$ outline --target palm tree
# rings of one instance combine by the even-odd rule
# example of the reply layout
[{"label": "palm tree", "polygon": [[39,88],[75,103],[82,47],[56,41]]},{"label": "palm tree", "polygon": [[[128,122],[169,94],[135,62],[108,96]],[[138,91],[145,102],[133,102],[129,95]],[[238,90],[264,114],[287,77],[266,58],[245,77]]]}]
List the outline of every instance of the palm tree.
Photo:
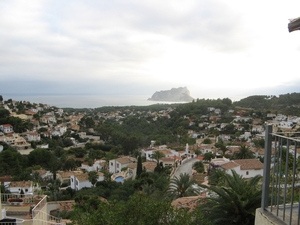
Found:
[{"label": "palm tree", "polygon": [[199,190],[194,188],[193,185],[195,185],[197,183],[193,180],[191,180],[189,174],[185,173],[184,174],[180,174],[179,177],[175,177],[171,179],[169,187],[168,192],[171,198],[175,199],[177,198],[189,196],[194,196],[199,194]]},{"label": "palm tree", "polygon": [[221,186],[202,186],[213,192],[212,196],[205,199],[200,207],[203,212],[213,223],[219,225],[223,224],[234,225],[236,224],[241,225],[247,225],[254,224],[255,216],[255,210],[260,207],[261,203],[261,190],[258,184],[262,176],[257,175],[249,180],[244,179],[233,170],[232,171],[232,175],[228,174],[224,174],[225,184]]},{"label": "palm tree", "polygon": [[234,159],[250,159],[254,158],[254,157],[253,153],[248,146],[242,145],[240,148],[240,150],[234,153],[233,158]]},{"label": "palm tree", "polygon": [[218,185],[218,186],[222,184],[224,184],[225,180],[225,176],[226,172],[223,170],[216,168],[212,167],[211,169],[210,167],[209,178],[208,176],[208,181],[210,185],[216,185],[214,186]]},{"label": "palm tree", "polygon": [[159,163],[159,159],[164,157],[165,156],[164,153],[163,153],[159,151],[155,151],[155,153],[154,151],[151,157],[152,158],[156,160],[157,162],[158,163]]}]

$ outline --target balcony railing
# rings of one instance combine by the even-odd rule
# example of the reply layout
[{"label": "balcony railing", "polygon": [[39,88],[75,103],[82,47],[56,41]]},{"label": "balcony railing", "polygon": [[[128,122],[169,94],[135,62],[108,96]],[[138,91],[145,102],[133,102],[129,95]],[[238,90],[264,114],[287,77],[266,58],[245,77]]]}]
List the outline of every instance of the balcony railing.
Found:
[{"label": "balcony railing", "polygon": [[299,193],[300,187],[299,164],[300,160],[298,158],[297,147],[300,147],[300,133],[292,133],[288,132],[272,133],[272,125],[267,125],[265,137],[265,151],[264,164],[263,187],[261,208],[272,213],[273,215],[286,224],[291,225],[300,225],[300,207],[299,203],[300,197]]}]

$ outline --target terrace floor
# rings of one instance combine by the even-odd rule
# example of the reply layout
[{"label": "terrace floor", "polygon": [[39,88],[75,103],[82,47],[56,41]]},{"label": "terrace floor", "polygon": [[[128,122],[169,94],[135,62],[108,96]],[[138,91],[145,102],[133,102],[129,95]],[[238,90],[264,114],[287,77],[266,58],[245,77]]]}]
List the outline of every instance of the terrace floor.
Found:
[{"label": "terrace floor", "polygon": [[[278,209],[275,207],[272,208],[272,212],[271,209],[271,207],[268,207],[268,211],[272,213],[273,215],[277,217],[281,220],[287,224],[294,225],[299,225],[300,223],[300,218],[298,213],[299,209],[298,204],[294,204],[292,208],[291,209],[291,206],[290,205],[286,205],[284,210],[283,204],[278,207]],[[285,210],[285,214],[284,216],[284,212]],[[292,211],[290,210],[292,209]],[[291,215],[293,216],[290,216]]]}]

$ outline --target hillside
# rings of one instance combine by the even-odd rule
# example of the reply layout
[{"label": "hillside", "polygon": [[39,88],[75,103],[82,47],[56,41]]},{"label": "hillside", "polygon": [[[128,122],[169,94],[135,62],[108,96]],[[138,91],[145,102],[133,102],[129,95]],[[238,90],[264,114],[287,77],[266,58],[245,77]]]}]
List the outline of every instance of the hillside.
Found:
[{"label": "hillside", "polygon": [[246,108],[249,108],[265,110],[276,111],[283,113],[290,114],[299,115],[300,103],[300,93],[290,93],[286,94],[280,95],[278,97],[276,96],[270,95],[272,96],[264,95],[258,95],[250,96],[239,101],[233,103],[234,107],[235,106]]}]

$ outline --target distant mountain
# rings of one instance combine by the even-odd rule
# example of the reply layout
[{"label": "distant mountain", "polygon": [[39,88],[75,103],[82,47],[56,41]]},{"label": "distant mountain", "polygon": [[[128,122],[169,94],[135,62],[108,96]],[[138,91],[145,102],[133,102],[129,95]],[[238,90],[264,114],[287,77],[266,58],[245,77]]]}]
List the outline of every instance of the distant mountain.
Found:
[{"label": "distant mountain", "polygon": [[194,98],[190,96],[190,91],[186,88],[188,87],[180,87],[178,88],[173,88],[170,90],[157,91],[153,94],[151,98],[147,99],[149,100],[154,101],[160,101],[179,102],[191,102]]}]

